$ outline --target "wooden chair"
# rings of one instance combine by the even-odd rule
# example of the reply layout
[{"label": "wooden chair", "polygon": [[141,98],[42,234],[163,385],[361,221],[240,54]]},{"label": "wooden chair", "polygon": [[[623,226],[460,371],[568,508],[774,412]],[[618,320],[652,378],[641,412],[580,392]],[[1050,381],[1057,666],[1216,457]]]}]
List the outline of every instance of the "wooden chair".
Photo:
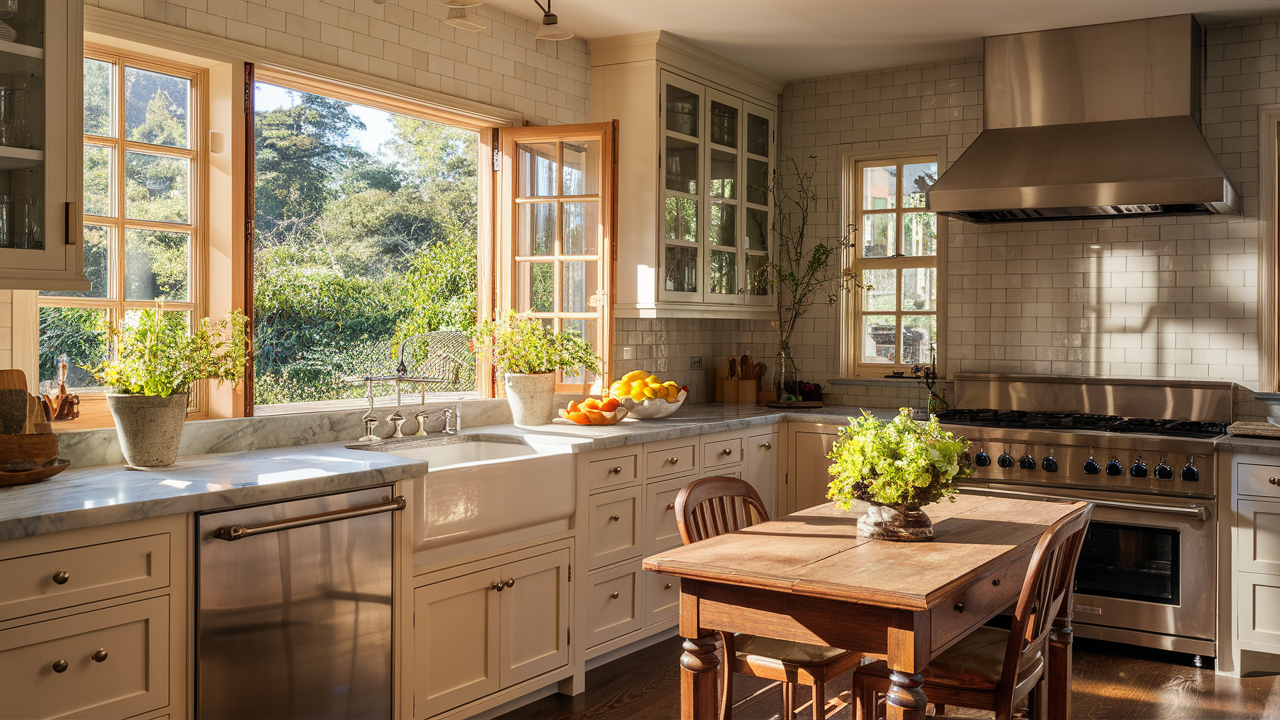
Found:
[{"label": "wooden chair", "polygon": [[[998,719],[1013,718],[1014,706],[1029,698],[1029,717],[1044,719],[1047,710],[1048,680],[1046,671],[1051,627],[1061,608],[1070,606],[1076,566],[1093,506],[1088,504],[1055,523],[1044,532],[1032,556],[1009,630],[982,626],[932,660],[923,672],[925,694],[941,716],[947,704],[993,712]],[[883,660],[864,665],[855,673],[853,687],[857,720],[867,720],[877,714],[877,695],[888,692],[890,671]],[[1059,681],[1070,683],[1069,676]]]},{"label": "wooden chair", "polygon": [[[812,687],[814,720],[823,718],[826,701],[825,686],[828,681],[859,665],[864,658],[862,654],[841,649],[739,634],[719,633],[723,644],[725,658],[734,658],[731,673],[727,659],[722,669],[723,682],[720,713],[722,720],[732,720],[732,674],[736,673],[782,682],[783,720],[794,719],[795,688],[798,684]],[[678,528],[684,545],[742,529],[769,519],[759,495],[749,483],[733,477],[707,477],[692,482],[681,489],[674,503]]]}]

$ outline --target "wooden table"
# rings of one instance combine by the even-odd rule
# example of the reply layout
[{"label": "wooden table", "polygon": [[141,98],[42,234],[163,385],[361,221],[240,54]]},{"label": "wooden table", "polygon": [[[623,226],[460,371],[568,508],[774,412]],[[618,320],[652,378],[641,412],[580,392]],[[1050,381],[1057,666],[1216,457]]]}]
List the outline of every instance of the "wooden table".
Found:
[{"label": "wooden table", "polygon": [[[884,656],[892,672],[888,704],[888,718],[924,718],[926,700],[921,672],[929,660],[1016,601],[1034,548],[1045,529],[1080,505],[960,495],[954,503],[945,501],[925,508],[934,522],[935,539],[927,543],[902,543],[856,537],[857,511],[841,512],[828,503],[734,533],[659,553],[644,560],[644,569],[681,577],[680,633],[685,639],[681,659],[682,717],[688,720],[709,720],[717,714],[715,631],[736,632],[830,646]],[[1056,619],[1049,659],[1049,717],[1064,720],[1070,716],[1070,607]]]}]

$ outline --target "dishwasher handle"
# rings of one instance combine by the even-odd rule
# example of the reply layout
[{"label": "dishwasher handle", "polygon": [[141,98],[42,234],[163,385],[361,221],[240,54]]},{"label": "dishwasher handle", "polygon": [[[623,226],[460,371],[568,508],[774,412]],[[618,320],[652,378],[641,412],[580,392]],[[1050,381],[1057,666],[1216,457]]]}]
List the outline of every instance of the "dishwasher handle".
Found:
[{"label": "dishwasher handle", "polygon": [[1133,502],[1093,499],[1063,496],[1046,495],[990,488],[965,488],[969,492],[1003,497],[1022,498],[1047,501],[1086,502],[1102,507],[1195,517],[1202,521],[1207,519],[1207,511],[1205,506],[1193,503],[1183,506],[1172,506]]},{"label": "dishwasher handle", "polygon": [[234,541],[257,535],[310,526],[381,513],[403,510],[407,504],[404,496],[396,496],[379,504],[331,511],[250,526],[240,525],[230,525],[221,527],[212,532],[211,537],[228,541]]}]

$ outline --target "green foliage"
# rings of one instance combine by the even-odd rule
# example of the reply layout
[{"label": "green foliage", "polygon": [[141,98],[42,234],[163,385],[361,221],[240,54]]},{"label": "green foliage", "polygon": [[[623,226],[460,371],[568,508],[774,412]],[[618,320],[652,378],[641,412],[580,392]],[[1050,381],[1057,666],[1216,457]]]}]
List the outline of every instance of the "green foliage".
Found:
[{"label": "green foliage", "polygon": [[165,313],[160,302],[155,308],[139,311],[136,322],[123,329],[103,321],[99,330],[115,344],[115,356],[90,369],[96,379],[120,393],[167,397],[174,393],[187,392],[193,382],[204,379],[239,381],[245,373],[245,327],[248,319],[236,309],[215,323],[204,317],[192,332],[188,332],[184,313]]},{"label": "green foliage", "polygon": [[848,510],[852,500],[856,499],[890,505],[923,506],[954,495],[956,478],[970,477],[974,471],[967,457],[968,440],[941,429],[936,417],[932,416],[927,424],[913,421],[910,408],[903,408],[892,421],[884,423],[865,411],[860,418],[850,418],[849,425],[840,429],[839,436],[828,456],[833,462],[828,471],[834,477],[829,486],[828,496],[840,509]]},{"label": "green foliage", "polygon": [[517,314],[512,311],[504,319],[486,320],[476,328],[475,336],[483,342],[494,366],[500,372],[519,374],[537,374],[582,368],[593,373],[599,373],[600,361],[589,343],[575,331],[565,330],[557,334],[543,320]]},{"label": "green foliage", "polygon": [[39,309],[40,325],[39,376],[41,381],[57,379],[59,357],[64,354],[68,357],[68,387],[80,387],[95,384],[92,379],[82,368],[96,365],[109,355],[110,347],[107,337],[99,330],[106,314],[103,310],[64,307],[43,307]]},{"label": "green foliage", "polygon": [[408,303],[412,310],[401,319],[396,329],[396,339],[401,340],[414,335],[437,330],[451,330],[472,331],[476,326],[478,282],[477,267],[477,239],[474,235],[455,228],[450,239],[433,245],[415,257],[405,283]]}]

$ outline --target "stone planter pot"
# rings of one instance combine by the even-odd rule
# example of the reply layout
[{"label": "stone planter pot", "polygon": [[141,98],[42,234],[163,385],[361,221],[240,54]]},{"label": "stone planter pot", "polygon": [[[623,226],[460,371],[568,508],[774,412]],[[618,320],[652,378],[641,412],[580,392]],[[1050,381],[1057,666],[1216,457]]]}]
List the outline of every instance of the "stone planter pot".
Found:
[{"label": "stone planter pot", "polygon": [[120,444],[126,463],[135,467],[163,467],[173,464],[176,460],[186,414],[188,395],[184,393],[175,393],[167,397],[121,394],[107,394],[107,402],[114,419]]},{"label": "stone planter pot", "polygon": [[917,506],[895,506],[874,503],[869,503],[866,513],[859,518],[857,524],[859,536],[871,538],[898,541],[928,541],[933,539],[932,520]]},{"label": "stone planter pot", "polygon": [[508,373],[504,375],[505,386],[514,424],[521,426],[539,426],[549,424],[553,416],[555,382],[556,372],[529,375]]}]

